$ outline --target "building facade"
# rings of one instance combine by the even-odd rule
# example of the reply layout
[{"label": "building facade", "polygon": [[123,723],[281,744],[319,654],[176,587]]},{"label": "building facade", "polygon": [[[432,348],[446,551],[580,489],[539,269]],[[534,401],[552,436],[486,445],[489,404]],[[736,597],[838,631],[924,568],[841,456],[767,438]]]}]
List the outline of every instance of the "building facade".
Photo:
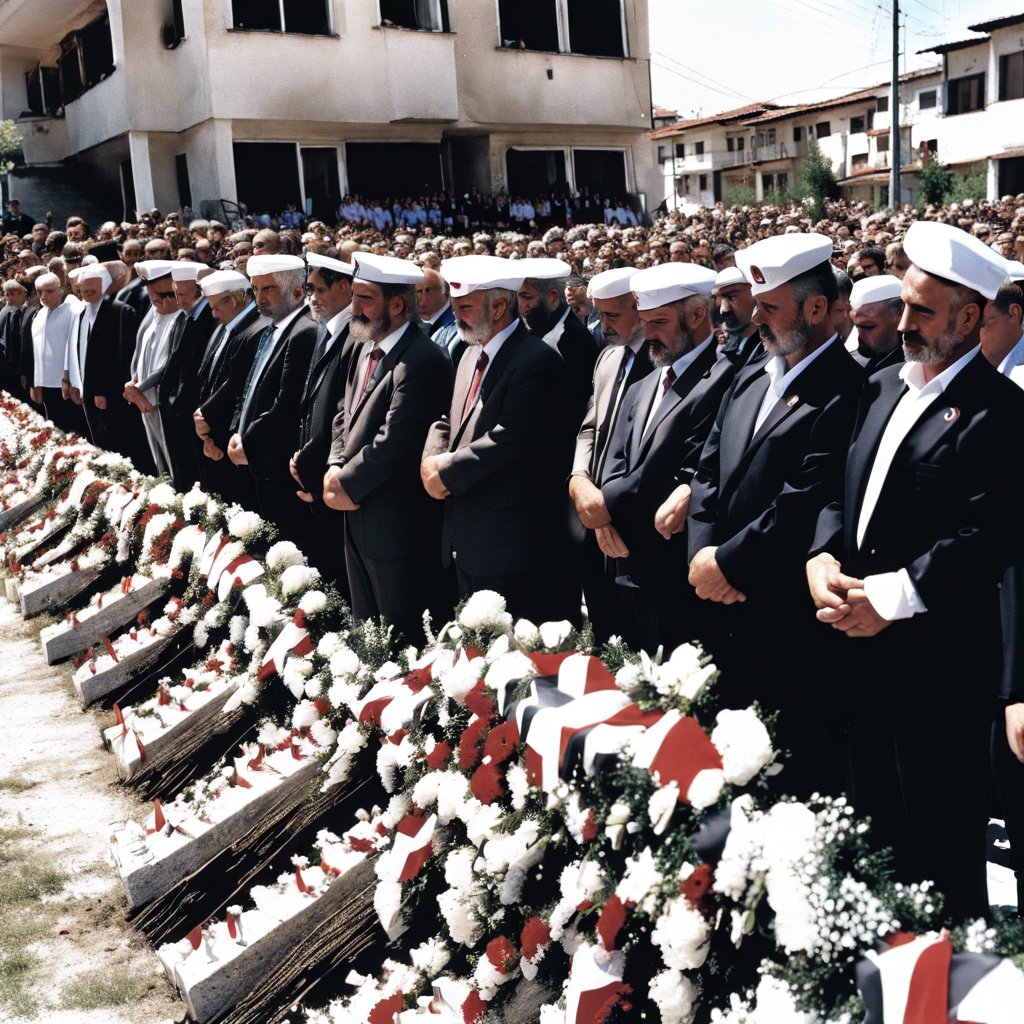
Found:
[{"label": "building facade", "polygon": [[476,189],[531,195],[562,188],[657,199],[661,181],[652,157],[647,0],[145,0],[0,0],[0,109],[22,129],[26,162],[31,167],[70,166],[127,211],[191,206],[198,214],[224,200],[244,202],[252,212],[281,209],[289,201],[317,216],[332,217],[343,194],[385,197]]}]

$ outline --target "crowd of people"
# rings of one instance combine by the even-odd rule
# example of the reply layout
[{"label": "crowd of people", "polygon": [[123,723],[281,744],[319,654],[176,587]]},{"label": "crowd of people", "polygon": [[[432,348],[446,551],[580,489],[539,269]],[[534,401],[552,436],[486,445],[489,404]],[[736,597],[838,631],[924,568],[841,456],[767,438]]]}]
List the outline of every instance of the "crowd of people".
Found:
[{"label": "crowd of people", "polygon": [[356,620],[382,616],[413,643],[423,638],[425,608],[441,621],[460,599],[485,588],[503,594],[514,617],[589,623],[599,642],[615,637],[651,652],[699,638],[720,668],[719,701],[777,712],[778,745],[791,753],[780,784],[793,795],[846,791],[894,855],[899,877],[936,880],[954,917],[986,912],[985,827],[993,779],[1024,890],[1024,624],[1024,477],[1011,469],[1017,434],[1024,422],[1024,196],[998,202],[880,213],[836,202],[818,224],[800,207],[716,208],[635,228],[612,223],[459,236],[357,223],[233,229],[172,214],[91,230],[76,217],[60,233],[8,209],[0,332],[4,388],[39,406],[52,421],[189,488],[196,483],[271,520],[348,599]]}]

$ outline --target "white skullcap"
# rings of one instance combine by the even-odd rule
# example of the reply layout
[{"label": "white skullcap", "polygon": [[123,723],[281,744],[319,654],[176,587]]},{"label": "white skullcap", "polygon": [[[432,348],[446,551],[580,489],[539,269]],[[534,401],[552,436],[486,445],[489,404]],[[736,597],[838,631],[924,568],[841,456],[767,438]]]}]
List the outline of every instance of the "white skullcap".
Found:
[{"label": "white skullcap", "polygon": [[855,310],[867,305],[883,301],[900,298],[902,286],[901,280],[893,275],[877,275],[859,279],[854,283],[850,296],[850,307]]},{"label": "white skullcap", "polygon": [[351,263],[347,263],[335,258],[324,256],[314,252],[308,252],[306,255],[306,261],[310,269],[317,268],[321,268],[330,270],[334,272],[343,274],[351,278],[355,273],[355,266]]},{"label": "white skullcap", "polygon": [[211,269],[207,265],[200,262],[188,261],[176,261],[171,272],[172,279],[175,281],[196,281],[199,273],[205,270]]},{"label": "white skullcap", "polygon": [[632,290],[636,294],[638,310],[654,309],[672,303],[693,295],[709,295],[714,287],[716,276],[715,271],[694,263],[674,263],[670,262],[634,272],[631,281]]},{"label": "white skullcap", "polygon": [[738,266],[731,266],[719,271],[715,279],[714,289],[717,290],[721,288],[736,285],[751,285]]},{"label": "white skullcap", "polygon": [[103,292],[110,286],[112,279],[107,268],[99,263],[81,267],[77,272],[79,284],[88,280],[101,280]]},{"label": "white skullcap", "polygon": [[589,282],[587,294],[592,299],[600,300],[617,298],[632,291],[631,282],[637,271],[631,267],[623,267],[610,269],[596,274]]},{"label": "white skullcap", "polygon": [[97,257],[91,254],[87,254],[87,255],[83,257],[82,266],[86,266],[99,263],[99,261]]},{"label": "white skullcap", "polygon": [[209,298],[228,292],[249,291],[250,283],[246,276],[237,271],[231,270],[220,270],[214,272],[202,280],[200,286],[205,296]]},{"label": "white skullcap", "polygon": [[275,254],[273,255],[257,255],[249,257],[246,266],[246,273],[250,279],[255,276],[260,276],[292,271],[305,271],[305,264],[300,257],[284,254]]},{"label": "white skullcap", "polygon": [[523,279],[558,280],[571,276],[574,272],[572,266],[564,261],[551,257],[528,257],[517,261],[517,272],[523,273]]},{"label": "white skullcap", "polygon": [[525,277],[518,269],[522,261],[514,262],[505,258],[482,254],[472,254],[442,260],[439,273],[449,285],[450,295],[454,298],[462,297],[480,289],[500,288],[513,291],[518,290]]},{"label": "white skullcap", "polygon": [[413,262],[395,257],[360,252],[353,254],[353,262],[355,269],[354,279],[379,284],[414,285],[423,279],[423,269]]},{"label": "white skullcap", "polygon": [[77,283],[79,276],[85,268],[80,266],[67,271],[66,276],[70,282]]},{"label": "white skullcap", "polygon": [[752,295],[756,296],[782,286],[802,274],[830,260],[833,249],[832,241],[826,236],[818,233],[801,233],[775,236],[757,242],[748,248],[737,251],[735,255],[737,265],[752,286]]},{"label": "white skullcap", "polygon": [[157,259],[151,260],[141,261],[135,264],[135,269],[139,276],[143,281],[150,282],[168,276],[172,271],[175,264],[173,261]]},{"label": "white skullcap", "polygon": [[917,221],[908,230],[903,241],[905,254],[912,264],[927,273],[978,291],[987,299],[993,299],[1008,276],[1006,260],[974,236],[961,229],[937,222]]},{"label": "white skullcap", "polygon": [[1024,281],[1024,262],[1006,259],[1005,261],[1008,277],[1015,282],[1020,282]]}]

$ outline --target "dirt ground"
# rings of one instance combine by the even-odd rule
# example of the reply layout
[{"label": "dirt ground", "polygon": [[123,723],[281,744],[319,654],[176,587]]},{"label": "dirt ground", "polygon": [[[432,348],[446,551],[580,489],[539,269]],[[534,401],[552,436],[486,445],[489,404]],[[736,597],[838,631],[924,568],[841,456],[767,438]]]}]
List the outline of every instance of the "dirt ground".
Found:
[{"label": "dirt ground", "polygon": [[111,828],[130,817],[140,818],[144,809],[130,792],[117,787],[113,758],[101,747],[100,728],[110,724],[109,712],[82,712],[73,691],[70,665],[47,666],[37,637],[43,619],[23,620],[18,610],[0,597],[0,1023],[32,1021],[56,1024],[169,1024],[187,1017],[149,943],[123,921],[126,904],[106,848]]}]

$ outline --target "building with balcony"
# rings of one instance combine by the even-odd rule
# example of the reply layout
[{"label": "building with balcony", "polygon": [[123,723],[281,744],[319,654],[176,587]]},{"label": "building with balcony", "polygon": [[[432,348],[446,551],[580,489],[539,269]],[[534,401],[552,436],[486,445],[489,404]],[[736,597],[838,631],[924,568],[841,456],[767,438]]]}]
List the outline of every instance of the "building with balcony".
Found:
[{"label": "building with balcony", "polygon": [[558,188],[660,199],[660,177],[650,149],[651,108],[647,0],[231,0],[0,0],[0,111],[20,124],[28,173],[62,170],[103,198],[112,212],[186,206],[213,212],[221,199],[244,202],[253,212],[294,202],[309,213],[330,218],[347,192],[379,197],[429,194],[443,189],[535,195]]}]

